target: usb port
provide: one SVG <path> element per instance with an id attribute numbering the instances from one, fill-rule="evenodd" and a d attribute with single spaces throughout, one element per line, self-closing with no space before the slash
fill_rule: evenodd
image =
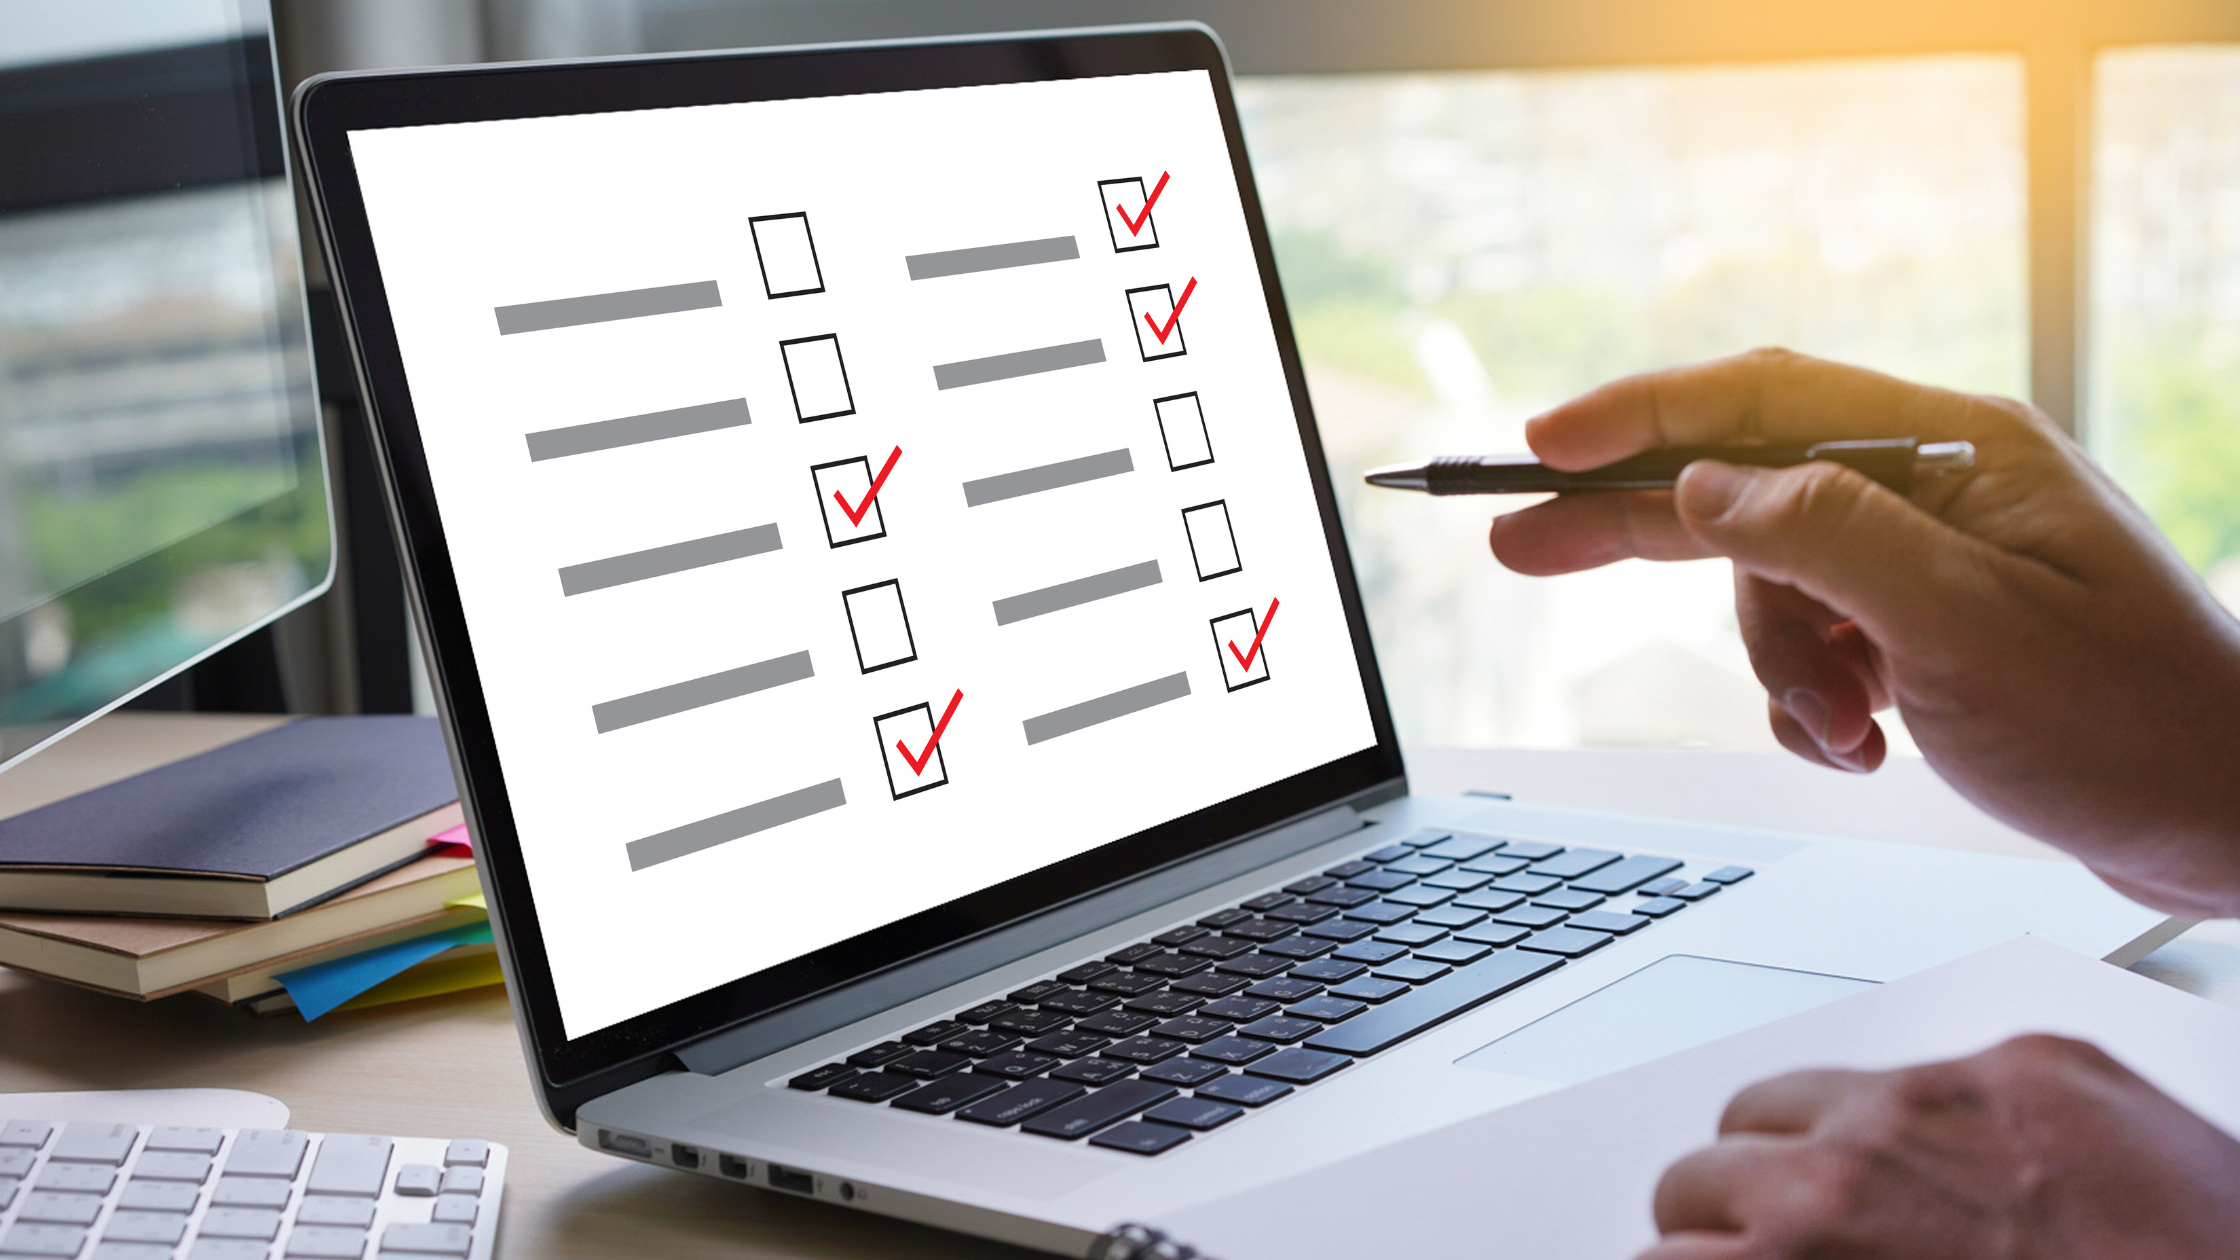
<path id="1" fill-rule="evenodd" d="M 768 1182 L 773 1188 L 805 1195 L 814 1195 L 815 1183 L 813 1174 L 772 1165 L 768 1168 Z"/>
<path id="2" fill-rule="evenodd" d="M 682 1169 L 698 1169 L 702 1162 L 702 1155 L 696 1147 L 677 1144 L 672 1146 L 672 1161 L 675 1166 Z"/>

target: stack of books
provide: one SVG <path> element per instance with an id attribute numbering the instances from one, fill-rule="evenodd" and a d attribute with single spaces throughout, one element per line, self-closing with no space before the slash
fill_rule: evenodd
<path id="1" fill-rule="evenodd" d="M 489 926 L 441 732 L 429 717 L 307 717 L 0 822 L 0 965 L 127 998 L 149 1000 L 190 992 L 259 1013 L 298 1011 L 307 1019 L 338 1009 L 498 982 Z"/>

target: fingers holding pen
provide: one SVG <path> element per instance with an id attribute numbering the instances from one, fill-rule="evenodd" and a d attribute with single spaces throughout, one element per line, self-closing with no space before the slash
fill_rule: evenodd
<path id="1" fill-rule="evenodd" d="M 1623 559 L 1678 560 L 1706 558 L 1718 554 L 1685 528 L 1674 512 L 1671 491 L 1652 490 L 1568 494 L 1494 519 L 1489 542 L 1496 557 L 1508 568 L 1532 576 L 1550 576 L 1600 567 Z"/>

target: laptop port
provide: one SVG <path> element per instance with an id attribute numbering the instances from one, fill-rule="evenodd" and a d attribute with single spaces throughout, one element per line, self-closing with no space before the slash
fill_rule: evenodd
<path id="1" fill-rule="evenodd" d="M 633 1134 L 621 1133 L 601 1129 L 599 1135 L 601 1149 L 611 1152 L 641 1158 L 650 1158 L 652 1153 L 651 1144 L 647 1139 Z"/>
<path id="2" fill-rule="evenodd" d="M 702 1162 L 702 1157 L 697 1147 L 681 1145 L 672 1145 L 672 1161 L 675 1166 L 682 1169 L 698 1169 Z"/>
<path id="3" fill-rule="evenodd" d="M 749 1174 L 749 1166 L 746 1160 L 735 1155 L 718 1153 L 718 1170 L 722 1176 L 735 1179 L 745 1179 Z"/>
<path id="4" fill-rule="evenodd" d="M 805 1195 L 813 1195 L 815 1191 L 815 1180 L 813 1174 L 772 1165 L 768 1168 L 768 1182 L 773 1188 Z"/>

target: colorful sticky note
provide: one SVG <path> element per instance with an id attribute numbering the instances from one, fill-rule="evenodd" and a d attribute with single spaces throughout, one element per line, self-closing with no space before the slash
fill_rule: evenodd
<path id="1" fill-rule="evenodd" d="M 446 903 L 447 908 L 467 908 L 487 910 L 487 904 L 483 894 L 479 893 L 454 899 Z"/>
<path id="2" fill-rule="evenodd" d="M 331 961 L 275 975 L 306 1021 L 314 1020 L 416 964 L 458 945 L 493 941 L 491 926 L 483 921 L 368 950 Z"/>
<path id="3" fill-rule="evenodd" d="M 466 826 L 463 823 L 430 837 L 427 842 L 429 846 L 451 846 L 472 852 L 472 842 Z"/>

